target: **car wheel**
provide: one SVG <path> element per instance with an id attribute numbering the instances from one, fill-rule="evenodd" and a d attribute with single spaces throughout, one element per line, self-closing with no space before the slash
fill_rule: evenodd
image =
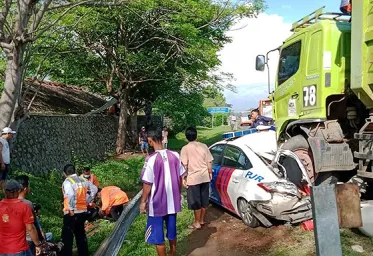
<path id="1" fill-rule="evenodd" d="M 252 228 L 258 227 L 260 224 L 259 222 L 253 214 L 252 212 L 252 208 L 251 204 L 244 199 L 242 198 L 241 197 L 238 201 L 238 210 L 241 218 L 245 224 Z"/>
<path id="2" fill-rule="evenodd" d="M 297 136 L 292 137 L 283 144 L 282 149 L 290 150 L 296 154 L 303 164 L 305 168 L 312 183 L 314 183 L 315 180 L 317 175 L 315 174 L 313 162 L 313 156 L 310 147 L 306 138 L 301 135 L 297 135 Z M 300 171 L 298 170 L 294 170 L 290 169 L 289 172 L 294 171 Z"/>

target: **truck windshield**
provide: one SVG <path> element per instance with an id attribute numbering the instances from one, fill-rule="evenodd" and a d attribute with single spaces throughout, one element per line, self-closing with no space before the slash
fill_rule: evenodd
<path id="1" fill-rule="evenodd" d="M 292 76 L 298 71 L 301 51 L 301 41 L 299 41 L 283 49 L 281 52 L 279 63 L 278 80 L 278 85 L 280 85 L 290 78 Z"/>

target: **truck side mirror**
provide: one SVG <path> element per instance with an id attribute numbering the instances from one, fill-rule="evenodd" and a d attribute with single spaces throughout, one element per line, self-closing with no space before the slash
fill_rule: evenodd
<path id="1" fill-rule="evenodd" d="M 256 58 L 256 70 L 259 71 L 264 71 L 266 62 L 265 61 L 265 56 L 263 55 L 258 55 Z"/>

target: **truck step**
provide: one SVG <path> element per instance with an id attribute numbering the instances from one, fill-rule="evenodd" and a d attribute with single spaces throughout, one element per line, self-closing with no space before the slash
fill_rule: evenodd
<path id="1" fill-rule="evenodd" d="M 359 159 L 372 160 L 373 160 L 373 152 L 363 153 L 358 152 L 354 152 L 354 157 Z"/>
<path id="2" fill-rule="evenodd" d="M 354 136 L 355 139 L 360 140 L 373 140 L 373 134 L 359 133 L 355 133 Z"/>
<path id="3" fill-rule="evenodd" d="M 373 173 L 371 172 L 362 171 L 358 171 L 357 173 L 357 177 L 358 176 L 362 178 L 371 179 L 373 179 Z"/>

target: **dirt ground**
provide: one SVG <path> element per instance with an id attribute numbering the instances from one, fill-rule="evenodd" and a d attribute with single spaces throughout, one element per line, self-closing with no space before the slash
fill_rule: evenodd
<path id="1" fill-rule="evenodd" d="M 125 153 L 114 157 L 113 159 L 116 160 L 127 160 L 131 158 L 138 157 L 140 157 L 144 155 L 140 152 L 142 151 L 132 151 L 130 152 L 125 152 Z"/>
<path id="2" fill-rule="evenodd" d="M 217 206 L 211 206 L 207 212 L 207 220 L 209 224 L 201 230 L 194 230 L 190 235 L 187 240 L 182 242 L 183 251 L 182 255 L 196 256 L 205 255 L 224 256 L 233 255 L 237 256 L 246 255 L 268 255 L 275 253 L 274 248 L 278 249 L 280 247 L 287 244 L 296 245 L 298 242 L 296 238 L 297 233 L 306 233 L 299 227 L 294 227 L 278 226 L 270 228 L 263 228 L 261 227 L 253 229 L 248 227 L 237 217 L 229 214 Z M 310 242 L 311 247 L 310 253 L 312 254 L 313 238 Z M 312 235 L 312 231 L 307 233 Z"/>
<path id="3" fill-rule="evenodd" d="M 213 205 L 208 208 L 207 215 L 207 221 L 211 222 L 201 230 L 193 230 L 185 241 L 179 241 L 180 255 L 187 256 L 236 256 L 255 255 L 262 256 L 266 255 L 271 256 L 305 256 L 316 255 L 315 241 L 313 231 L 303 231 L 300 226 L 287 226 L 281 225 L 268 228 L 261 227 L 252 229 L 248 227 L 236 216 L 230 214 L 218 206 Z M 373 256 L 373 240 L 360 234 L 358 230 L 340 229 L 343 256 Z M 357 252 L 352 250 L 352 247 L 357 245 L 364 249 L 364 252 Z"/>

